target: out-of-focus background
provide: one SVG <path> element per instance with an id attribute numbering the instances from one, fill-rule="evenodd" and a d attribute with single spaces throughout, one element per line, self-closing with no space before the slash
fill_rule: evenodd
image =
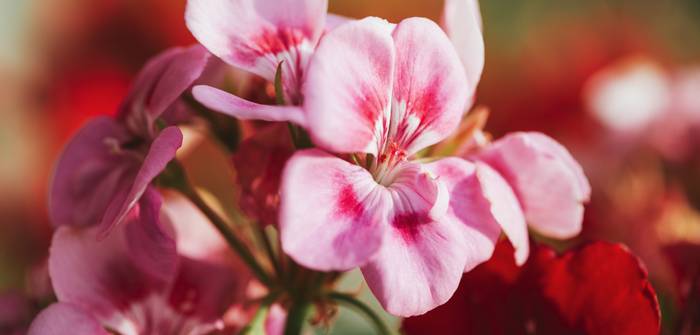
<path id="1" fill-rule="evenodd" d="M 491 114 L 486 128 L 495 138 L 512 131 L 542 131 L 565 144 L 583 166 L 593 185 L 592 201 L 587 207 L 583 234 L 572 241 L 550 242 L 561 248 L 594 239 L 622 242 L 644 260 L 662 304 L 665 330 L 670 334 L 684 304 L 694 303 L 686 297 L 697 279 L 700 260 L 700 129 L 700 0 L 649 1 L 629 0 L 549 1 L 485 0 L 481 2 L 486 48 L 486 64 L 476 103 L 488 108 Z M 51 231 L 46 212 L 46 193 L 50 170 L 63 144 L 88 117 L 101 114 L 113 114 L 129 86 L 130 81 L 147 58 L 168 47 L 194 43 L 183 21 L 184 0 L 0 0 L 0 292 L 27 290 L 30 276 L 46 257 Z M 380 16 L 395 22 L 410 16 L 425 16 L 438 21 L 443 2 L 430 0 L 330 0 L 330 11 L 351 17 Z"/>

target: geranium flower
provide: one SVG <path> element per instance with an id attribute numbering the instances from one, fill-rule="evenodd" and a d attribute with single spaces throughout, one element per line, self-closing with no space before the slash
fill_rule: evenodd
<path id="1" fill-rule="evenodd" d="M 361 162 L 353 164 L 321 149 L 299 150 L 287 163 L 282 179 L 280 225 L 283 249 L 302 265 L 321 270 L 346 270 L 360 265 L 369 286 L 387 310 L 395 315 L 411 315 L 423 313 L 446 301 L 453 293 L 463 271 L 489 258 L 499 231 L 493 215 L 511 219 L 507 202 L 518 204 L 513 195 L 501 203 L 501 190 L 508 187 L 494 172 L 481 179 L 474 171 L 483 168 L 456 158 L 442 160 L 428 164 L 409 160 L 416 152 L 445 138 L 457 125 L 477 84 L 468 81 L 458 56 L 445 33 L 432 21 L 419 18 L 407 19 L 395 26 L 375 17 L 345 24 L 328 33 L 320 43 L 310 63 L 304 88 L 304 105 L 311 137 L 317 145 L 331 152 L 347 154 L 360 152 Z M 483 182 L 489 190 L 485 195 L 480 188 Z"/>
<path id="2" fill-rule="evenodd" d="M 465 275 L 455 296 L 447 303 L 424 315 L 405 319 L 402 326 L 404 333 L 409 335 L 434 333 L 447 334 L 658 334 L 660 325 L 659 307 L 654 290 L 648 280 L 646 271 L 638 259 L 622 245 L 603 242 L 595 242 L 559 255 L 547 246 L 534 246 L 532 255 L 523 267 L 517 266 L 512 257 L 513 248 L 505 241 L 498 245 L 492 259 Z"/>
<path id="3" fill-rule="evenodd" d="M 130 213 L 124 223 L 116 227 L 113 232 L 102 241 L 98 241 L 99 227 L 82 227 L 62 226 L 55 232 L 49 256 L 49 270 L 58 301 L 40 314 L 31 325 L 29 334 L 108 334 L 112 331 L 122 335 L 133 334 L 206 334 L 223 327 L 222 315 L 245 285 L 246 273 L 237 273 L 233 268 L 207 259 L 200 253 L 197 258 L 190 257 L 193 249 L 177 245 L 178 224 L 174 228 L 166 214 L 161 214 L 161 197 L 154 189 L 148 189 L 138 204 Z M 207 222 L 191 221 L 186 224 L 212 229 Z M 187 238 L 197 238 L 199 234 L 192 234 Z"/>
<path id="4" fill-rule="evenodd" d="M 210 86 L 197 86 L 193 91 L 194 96 L 206 106 L 214 110 L 242 119 L 258 119 L 270 121 L 291 121 L 301 125 L 305 124 L 303 112 L 298 106 L 303 101 L 301 89 L 309 59 L 319 39 L 324 31 L 326 20 L 327 0 L 280 1 L 276 0 L 253 1 L 249 0 L 188 0 L 186 14 L 187 26 L 200 43 L 212 53 L 231 65 L 246 70 L 272 82 L 281 62 L 283 94 L 288 106 L 273 106 L 254 103 Z"/>
<path id="5" fill-rule="evenodd" d="M 148 63 L 138 76 L 129 95 L 118 112 L 117 118 L 98 117 L 86 124 L 69 142 L 60 157 L 53 175 L 49 198 L 49 212 L 52 223 L 56 226 L 69 225 L 84 226 L 100 224 L 105 232 L 122 220 L 139 199 L 150 183 L 166 166 L 182 143 L 182 134 L 178 128 L 170 125 L 181 110 L 178 99 L 203 72 L 209 58 L 208 53 L 200 46 L 194 46 L 186 49 L 174 48 L 161 54 Z M 159 118 L 163 120 L 164 129 L 155 123 Z"/>

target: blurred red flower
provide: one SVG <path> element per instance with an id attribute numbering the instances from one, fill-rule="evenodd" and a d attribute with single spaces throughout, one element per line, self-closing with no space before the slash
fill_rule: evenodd
<path id="1" fill-rule="evenodd" d="M 542 245 L 534 245 L 528 262 L 520 268 L 515 265 L 512 246 L 506 241 L 501 241 L 497 247 L 492 259 L 464 276 L 456 294 L 448 303 L 424 315 L 406 319 L 402 327 L 406 334 L 614 334 L 658 334 L 660 325 L 659 307 L 654 289 L 650 286 L 645 268 L 623 245 L 604 242 L 594 242 L 559 255 L 549 247 Z"/>

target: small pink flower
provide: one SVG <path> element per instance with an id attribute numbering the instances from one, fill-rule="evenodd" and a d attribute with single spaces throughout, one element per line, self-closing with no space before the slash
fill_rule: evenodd
<path id="1" fill-rule="evenodd" d="M 305 123 L 303 112 L 297 106 L 301 104 L 303 99 L 301 90 L 308 62 L 324 29 L 326 22 L 327 0 L 262 0 L 258 1 L 246 0 L 188 0 L 186 12 L 186 23 L 193 35 L 211 52 L 229 64 L 256 74 L 269 81 L 273 82 L 278 66 L 282 61 L 282 82 L 284 98 L 289 106 L 268 106 L 254 103 L 209 86 L 197 86 L 193 91 L 196 98 L 209 108 L 242 119 L 258 119 L 270 121 L 291 121 L 301 125 Z M 341 22 L 335 18 L 332 23 Z"/>
<path id="2" fill-rule="evenodd" d="M 484 194 L 481 180 L 475 172 L 481 167 L 457 158 L 444 159 L 428 164 L 409 160 L 416 152 L 447 137 L 457 125 L 477 84 L 469 82 L 459 58 L 447 36 L 434 22 L 419 18 L 407 19 L 395 26 L 374 17 L 345 24 L 328 33 L 320 43 L 310 63 L 304 88 L 304 108 L 307 115 L 307 126 L 315 143 L 326 150 L 344 154 L 361 153 L 362 164 L 356 165 L 319 149 L 299 151 L 288 162 L 284 172 L 281 190 L 280 228 L 283 249 L 302 265 L 321 270 L 347 270 L 360 265 L 369 286 L 387 311 L 402 316 L 421 314 L 447 301 L 457 287 L 462 272 L 489 258 L 499 233 L 492 211 L 500 200 Z"/>
<path id="3" fill-rule="evenodd" d="M 210 55 L 200 46 L 194 46 L 187 49 L 175 48 L 162 53 L 147 64 L 137 78 L 116 119 L 108 117 L 98 117 L 86 124 L 69 142 L 60 157 L 53 175 L 49 198 L 49 212 L 52 223 L 56 226 L 68 225 L 85 226 L 100 224 L 105 233 L 121 221 L 134 206 L 153 179 L 164 169 L 182 143 L 182 134 L 176 126 L 168 126 L 159 131 L 155 123 L 160 117 L 167 125 L 178 117 L 177 113 L 183 108 L 178 98 L 202 75 Z"/>
<path id="4" fill-rule="evenodd" d="M 161 212 L 161 197 L 155 190 L 149 189 L 140 200 L 139 205 L 130 211 L 124 223 L 116 227 L 112 233 L 99 242 L 96 238 L 100 227 L 82 228 L 61 225 L 55 232 L 49 256 L 49 270 L 58 301 L 37 316 L 30 328 L 29 334 L 107 334 L 105 328 L 123 335 L 134 334 L 207 334 L 221 326 L 223 313 L 246 284 L 247 275 L 238 273 L 229 266 L 202 258 L 191 258 L 191 250 L 181 250 L 176 241 L 182 224 L 172 224 L 165 212 Z M 187 224 L 204 229 L 211 229 L 208 222 L 188 220 Z M 198 238 L 208 233 L 192 234 L 187 238 Z"/>

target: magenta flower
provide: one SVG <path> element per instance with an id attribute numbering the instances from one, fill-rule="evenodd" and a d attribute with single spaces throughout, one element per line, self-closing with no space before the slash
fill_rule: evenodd
<path id="1" fill-rule="evenodd" d="M 245 283 L 245 275 L 240 276 L 228 266 L 202 258 L 192 258 L 180 249 L 169 220 L 162 221 L 159 217 L 168 218 L 160 209 L 162 200 L 156 191 L 149 189 L 140 200 L 139 205 L 130 211 L 124 223 L 116 227 L 113 232 L 102 241 L 98 241 L 99 227 L 81 228 L 61 225 L 55 232 L 49 256 L 49 269 L 58 302 L 43 311 L 32 323 L 28 334 L 75 334 L 108 334 L 107 329 L 122 335 L 133 334 L 205 334 L 222 327 L 221 317 Z M 188 225 L 209 228 L 208 222 L 190 221 Z M 174 228 L 175 234 L 181 233 L 177 224 Z M 190 238 L 196 238 L 199 234 L 192 234 Z"/>
<path id="2" fill-rule="evenodd" d="M 512 133 L 488 145 L 468 158 L 489 166 L 504 180 L 517 198 L 517 204 L 513 205 L 514 211 L 521 211 L 525 218 L 527 225 L 543 235 L 559 239 L 570 238 L 580 234 L 584 209 L 583 204 L 589 200 L 591 191 L 590 185 L 581 167 L 563 146 L 544 134 L 533 132 Z M 504 232 L 515 248 L 517 264 L 523 264 L 527 258 L 529 251 L 525 222 L 519 221 L 521 225 L 512 226 L 504 225 Z"/>
<path id="3" fill-rule="evenodd" d="M 49 199 L 49 212 L 52 223 L 56 226 L 69 225 L 84 226 L 100 224 L 104 233 L 124 219 L 129 211 L 137 202 L 150 183 L 174 157 L 182 142 L 182 134 L 176 126 L 169 126 L 183 108 L 178 98 L 204 71 L 209 55 L 200 45 L 185 49 L 176 48 L 166 51 L 149 62 L 139 75 L 129 95 L 122 106 L 116 119 L 109 117 L 99 117 L 86 124 L 69 142 L 60 157 L 53 175 Z M 159 131 L 155 121 L 160 118 L 167 127 Z"/>
<path id="4" fill-rule="evenodd" d="M 274 81 L 277 67 L 282 61 L 282 82 L 284 98 L 288 106 L 272 106 L 253 103 L 221 90 L 208 86 L 194 87 L 193 94 L 201 103 L 214 110 L 242 119 L 258 119 L 270 121 L 291 121 L 301 125 L 305 124 L 304 115 L 301 109 L 296 107 L 302 103 L 302 86 L 308 62 L 326 25 L 327 0 L 280 1 L 276 0 L 188 0 L 186 14 L 187 26 L 200 43 L 212 53 L 231 65 L 258 75 L 269 81 Z M 334 16 L 330 24 L 336 24 L 343 20 Z"/>
<path id="5" fill-rule="evenodd" d="M 408 160 L 416 152 L 445 138 L 458 124 L 476 84 L 468 81 L 458 56 L 445 33 L 433 21 L 417 18 L 407 19 L 395 26 L 374 17 L 343 25 L 328 33 L 320 43 L 309 66 L 304 91 L 308 128 L 315 143 L 328 151 L 342 153 L 366 153 L 364 164 L 356 165 L 319 149 L 299 151 L 290 159 L 284 171 L 281 189 L 280 229 L 283 249 L 301 264 L 318 270 L 345 270 L 360 266 L 371 289 L 388 312 L 403 316 L 421 314 L 445 302 L 456 289 L 462 272 L 490 258 L 499 230 L 489 204 L 500 199 L 490 198 L 481 191 L 481 181 L 476 173 L 477 166 L 461 159 L 453 158 L 426 164 Z"/>

